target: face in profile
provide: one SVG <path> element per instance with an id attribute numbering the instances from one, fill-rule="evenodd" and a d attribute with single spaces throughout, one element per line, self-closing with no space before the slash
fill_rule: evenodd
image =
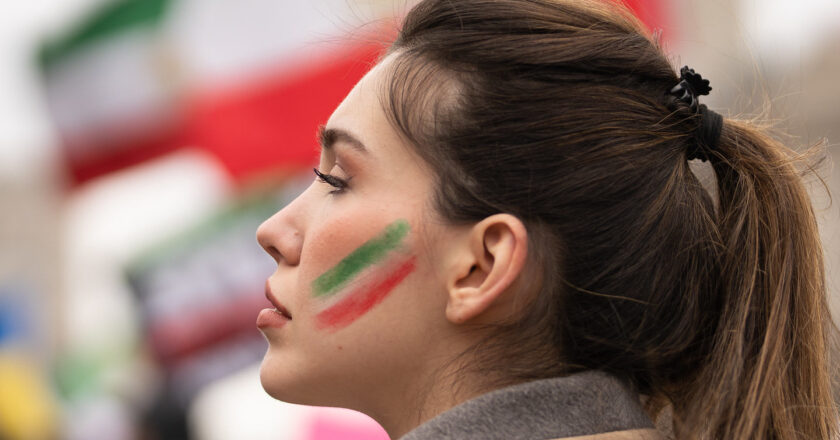
<path id="1" fill-rule="evenodd" d="M 438 266 L 443 264 L 439 247 L 446 239 L 447 231 L 430 211 L 435 180 L 423 161 L 414 154 L 389 123 L 380 103 L 381 84 L 387 73 L 387 58 L 358 83 L 321 129 L 322 153 L 314 181 L 300 196 L 261 225 L 256 233 L 259 243 L 276 261 L 278 266 L 267 282 L 267 294 L 280 312 L 268 309 L 261 312 L 257 323 L 270 345 L 261 366 L 261 383 L 274 398 L 295 403 L 338 406 L 366 410 L 366 396 L 379 392 L 393 393 L 424 372 L 423 362 L 439 347 L 437 334 L 446 327 L 446 297 Z"/>

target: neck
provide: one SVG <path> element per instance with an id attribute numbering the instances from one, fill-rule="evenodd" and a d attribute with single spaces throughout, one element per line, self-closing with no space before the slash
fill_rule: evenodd
<path id="1" fill-rule="evenodd" d="M 386 405 L 379 405 L 378 409 L 367 413 L 373 418 L 385 429 L 391 439 L 397 439 L 426 421 L 455 406 L 487 391 L 474 379 L 473 375 L 465 374 L 460 367 L 441 368 L 421 379 L 416 380 L 404 388 L 402 393 L 397 392 Z"/>
<path id="2" fill-rule="evenodd" d="M 364 407 L 355 408 L 376 420 L 385 430 L 391 439 L 397 439 L 426 421 L 459 404 L 491 390 L 486 380 L 473 373 L 468 367 L 467 356 L 458 354 L 463 352 L 458 350 L 427 354 L 424 357 L 422 365 L 414 365 L 411 372 L 405 371 L 387 378 L 381 378 L 374 384 L 369 384 L 368 390 L 377 390 Z"/>

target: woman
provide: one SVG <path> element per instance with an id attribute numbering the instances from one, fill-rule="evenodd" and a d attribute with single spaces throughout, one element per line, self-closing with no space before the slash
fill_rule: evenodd
<path id="1" fill-rule="evenodd" d="M 709 93 L 708 81 L 685 67 L 679 75 L 630 13 L 609 3 L 591 0 L 425 0 L 413 9 L 388 53 L 355 87 L 321 129 L 322 156 L 312 186 L 258 229 L 258 241 L 279 264 L 265 291 L 274 308 L 261 311 L 257 323 L 270 343 L 261 370 L 261 382 L 270 395 L 288 402 L 356 408 L 377 420 L 394 439 L 659 438 L 651 419 L 668 412 L 676 438 L 829 438 L 837 434 L 837 414 L 831 397 L 828 354 L 833 328 L 827 310 L 819 240 L 809 200 L 786 148 L 743 121 L 725 120 L 698 102 L 698 96 Z M 717 177 L 715 202 L 688 167 L 691 159 L 707 160 Z"/>

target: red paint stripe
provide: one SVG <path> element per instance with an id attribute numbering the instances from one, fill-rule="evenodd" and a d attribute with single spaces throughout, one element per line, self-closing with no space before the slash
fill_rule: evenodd
<path id="1" fill-rule="evenodd" d="M 319 328 L 328 328 L 336 330 L 348 325 L 363 315 L 380 302 L 408 275 L 415 269 L 415 256 L 403 262 L 384 278 L 376 279 L 357 288 L 337 303 L 320 313 L 316 317 Z"/>

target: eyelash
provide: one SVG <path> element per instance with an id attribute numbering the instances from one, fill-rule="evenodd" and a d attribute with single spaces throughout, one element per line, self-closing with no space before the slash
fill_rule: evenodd
<path id="1" fill-rule="evenodd" d="M 321 172 L 316 168 L 312 169 L 319 180 L 335 188 L 335 189 L 330 191 L 330 194 L 337 194 L 341 193 L 346 189 L 348 185 L 348 181 L 329 174 L 325 174 Z"/>

